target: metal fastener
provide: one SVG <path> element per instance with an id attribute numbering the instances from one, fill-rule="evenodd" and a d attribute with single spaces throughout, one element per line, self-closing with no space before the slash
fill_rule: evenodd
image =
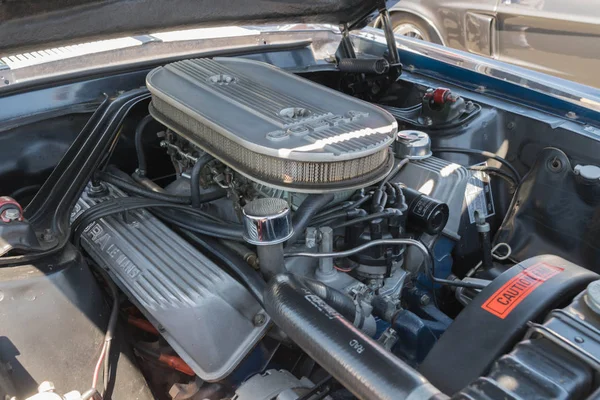
<path id="1" fill-rule="evenodd" d="M 19 210 L 15 208 L 10 208 L 12 209 L 8 209 L 4 212 L 4 216 L 7 220 L 11 221 L 14 221 L 19 219 L 21 218 L 21 214 Z"/>
<path id="2" fill-rule="evenodd" d="M 44 241 L 49 242 L 54 240 L 54 235 L 51 229 L 46 229 L 41 235 L 41 239 Z"/>
<path id="3" fill-rule="evenodd" d="M 253 324 L 258 327 L 259 326 L 263 326 L 266 321 L 266 316 L 262 313 L 257 313 L 253 318 Z"/>
<path id="4" fill-rule="evenodd" d="M 305 240 L 305 244 L 307 248 L 312 248 L 316 247 L 316 246 L 319 241 L 319 235 L 318 230 L 314 227 L 308 227 L 307 229 L 306 227 Z"/>

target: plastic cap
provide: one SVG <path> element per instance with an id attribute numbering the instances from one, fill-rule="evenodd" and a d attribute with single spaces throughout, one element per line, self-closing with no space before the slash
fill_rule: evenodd
<path id="1" fill-rule="evenodd" d="M 576 175 L 580 175 L 584 179 L 590 181 L 600 181 L 600 167 L 592 165 L 577 165 L 574 169 Z"/>

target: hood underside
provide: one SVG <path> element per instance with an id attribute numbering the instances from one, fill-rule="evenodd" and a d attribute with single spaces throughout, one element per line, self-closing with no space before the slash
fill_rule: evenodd
<path id="1" fill-rule="evenodd" d="M 5 54 L 71 44 L 92 40 L 143 34 L 153 32 L 203 26 L 243 25 L 269 23 L 326 23 L 331 24 L 352 23 L 376 9 L 376 2 L 372 0 L 224 0 L 217 1 L 193 0 L 49 0 L 41 2 L 37 0 L 8 0 L 0 3 L 0 53 Z"/>

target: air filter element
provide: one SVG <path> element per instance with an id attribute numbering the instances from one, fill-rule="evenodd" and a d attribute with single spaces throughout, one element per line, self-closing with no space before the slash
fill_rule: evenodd
<path id="1" fill-rule="evenodd" d="M 353 189 L 366 186 L 378 181 L 389 172 L 394 162 L 388 147 L 394 140 L 398 125 L 392 116 L 380 108 L 301 78 L 265 63 L 240 58 L 189 59 L 152 70 L 147 77 L 147 85 L 152 94 L 151 113 L 157 120 L 248 178 L 273 187 L 299 192 L 317 192 Z"/>

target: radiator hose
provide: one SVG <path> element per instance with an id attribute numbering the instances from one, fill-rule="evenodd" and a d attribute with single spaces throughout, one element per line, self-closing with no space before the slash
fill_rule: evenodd
<path id="1" fill-rule="evenodd" d="M 276 324 L 299 346 L 311 357 L 358 398 L 368 400 L 406 399 L 410 400 L 423 399 L 439 400 L 448 398 L 427 381 L 421 374 L 382 348 L 369 337 L 362 333 L 323 300 L 289 274 L 282 274 L 273 278 L 268 284 L 263 297 L 266 310 Z"/>

